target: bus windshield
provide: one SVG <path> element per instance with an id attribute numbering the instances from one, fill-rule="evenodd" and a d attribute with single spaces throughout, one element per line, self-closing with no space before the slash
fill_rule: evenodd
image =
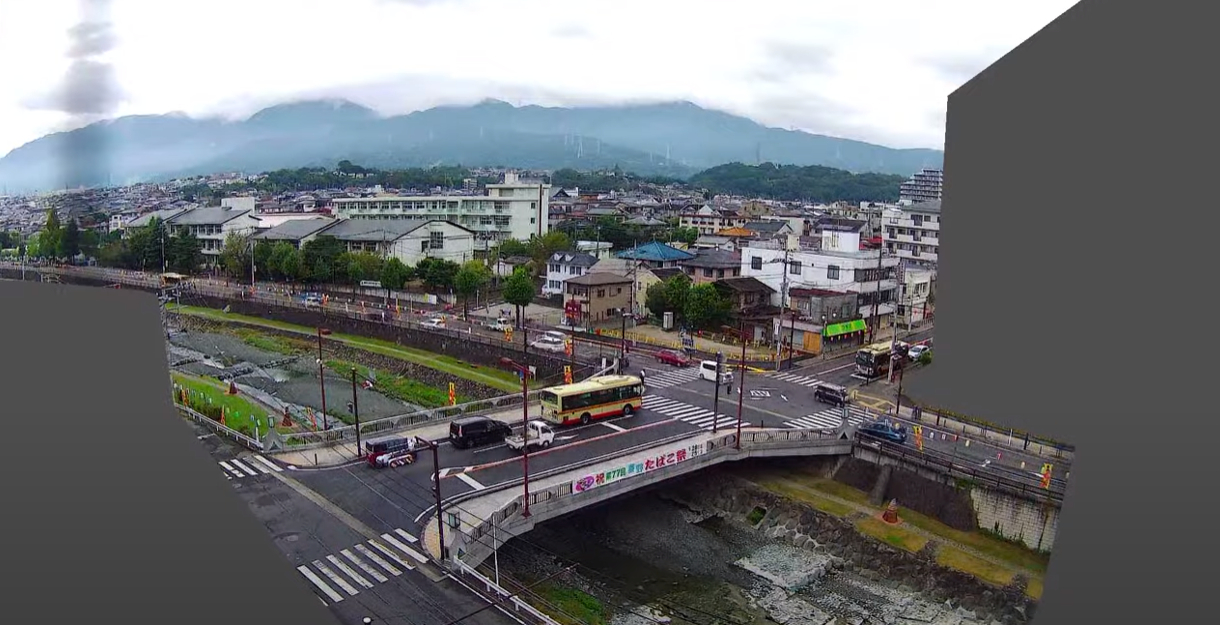
<path id="1" fill-rule="evenodd" d="M 557 394 L 548 390 L 540 392 L 538 396 L 541 403 L 554 408 L 558 408 L 561 403 Z"/>

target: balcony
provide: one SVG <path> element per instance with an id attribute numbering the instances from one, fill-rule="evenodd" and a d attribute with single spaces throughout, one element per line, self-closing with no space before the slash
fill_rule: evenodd
<path id="1" fill-rule="evenodd" d="M 841 289 L 851 293 L 873 293 L 879 290 L 883 292 L 897 289 L 898 283 L 896 279 L 887 279 L 879 281 L 861 282 L 855 282 L 844 285 L 833 287 L 837 290 Z"/>

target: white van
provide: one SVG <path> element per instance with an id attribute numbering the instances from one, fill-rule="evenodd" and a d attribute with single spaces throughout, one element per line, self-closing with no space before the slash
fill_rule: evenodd
<path id="1" fill-rule="evenodd" d="M 699 373 L 700 379 L 711 381 L 716 381 L 717 361 L 713 360 L 705 360 L 700 362 Z M 730 383 L 733 379 L 733 375 L 726 365 L 721 365 L 720 382 L 722 384 Z"/>

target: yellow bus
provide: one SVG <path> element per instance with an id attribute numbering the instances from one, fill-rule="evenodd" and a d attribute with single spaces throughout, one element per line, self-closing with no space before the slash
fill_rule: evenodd
<path id="1" fill-rule="evenodd" d="M 587 424 L 594 420 L 615 416 L 628 416 L 640 409 L 644 392 L 643 380 L 636 376 L 624 375 L 607 375 L 592 378 L 576 383 L 551 387 L 539 392 L 543 420 L 559 425 L 576 423 Z"/>

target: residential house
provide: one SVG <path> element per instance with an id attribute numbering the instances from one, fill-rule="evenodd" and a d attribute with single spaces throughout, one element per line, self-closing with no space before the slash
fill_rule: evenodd
<path id="1" fill-rule="evenodd" d="M 777 241 L 786 249 L 794 249 L 803 233 L 803 223 L 799 229 L 795 229 L 787 220 L 764 220 L 748 222 L 741 229 L 752 232 L 754 240 L 772 240 Z"/>
<path id="2" fill-rule="evenodd" d="M 600 241 L 576 241 L 576 247 L 577 251 L 593 255 L 599 259 L 611 258 L 611 251 L 613 247 L 612 243 Z"/>
<path id="3" fill-rule="evenodd" d="M 885 210 L 882 216 L 884 245 L 888 251 L 913 264 L 931 267 L 936 265 L 938 256 L 941 206 L 941 200 L 933 200 Z"/>
<path id="4" fill-rule="evenodd" d="M 909 326 L 920 323 L 931 318 L 933 311 L 932 302 L 935 285 L 936 272 L 930 269 L 915 267 L 906 267 L 901 270 L 902 284 L 898 320 L 900 324 Z"/>
<path id="5" fill-rule="evenodd" d="M 126 237 L 131 230 L 147 227 L 155 220 L 158 220 L 164 224 L 167 224 L 169 220 L 185 212 L 190 209 L 184 208 L 175 208 L 151 211 L 127 220 L 121 220 L 116 224 Z"/>
<path id="6" fill-rule="evenodd" d="M 560 295 L 564 293 L 563 283 L 571 278 L 584 275 L 598 260 L 594 255 L 579 252 L 556 252 L 547 261 L 546 280 L 541 291 L 546 296 Z"/>
<path id="7" fill-rule="evenodd" d="M 230 209 L 222 207 L 202 207 L 184 211 L 166 220 L 166 225 L 174 235 L 189 233 L 199 240 L 207 262 L 214 263 L 218 261 L 225 242 L 230 235 L 244 236 L 253 234 L 258 230 L 259 222 L 252 210 L 240 209 Z"/>
<path id="8" fill-rule="evenodd" d="M 730 325 L 743 332 L 743 336 L 755 341 L 769 341 L 773 338 L 774 322 L 781 310 L 771 302 L 776 290 L 754 277 L 732 277 L 716 280 L 711 284 L 731 304 L 730 315 Z"/>
<path id="9" fill-rule="evenodd" d="M 397 220 L 357 219 L 340 219 L 316 236 L 331 236 L 346 244 L 347 252 L 369 252 L 398 259 L 408 266 L 415 266 L 426 257 L 461 263 L 473 259 L 476 245 L 475 232 L 451 222 L 436 220 L 419 223 Z"/>
<path id="10" fill-rule="evenodd" d="M 679 217 L 681 226 L 687 228 L 696 228 L 702 236 L 715 234 L 725 229 L 743 226 L 749 219 L 730 210 L 715 209 L 709 206 L 702 206 L 695 210 L 681 213 Z"/>
<path id="11" fill-rule="evenodd" d="M 787 308 L 789 290 L 801 288 L 834 290 L 855 295 L 860 318 L 886 326 L 894 312 L 898 285 L 896 271 L 899 261 L 897 257 L 877 251 L 861 251 L 859 234 L 830 232 L 823 234 L 820 249 L 812 250 L 804 248 L 786 251 L 772 247 L 747 247 L 742 252 L 742 275 L 757 277 L 777 291 L 775 303 Z"/>
<path id="12" fill-rule="evenodd" d="M 738 277 L 741 271 L 741 258 L 739 253 L 720 250 L 698 250 L 693 258 L 681 261 L 679 265 L 695 285 L 709 283 L 719 280 Z"/>
<path id="13" fill-rule="evenodd" d="M 691 246 L 692 250 L 707 249 L 711 249 L 733 251 L 737 249 L 735 239 L 731 237 L 712 235 L 700 235 Z"/>
<path id="14" fill-rule="evenodd" d="M 648 312 L 645 305 L 646 295 L 648 288 L 660 281 L 659 274 L 674 275 L 682 275 L 682 270 L 676 267 L 663 269 L 657 268 L 651 268 L 642 262 L 619 258 L 609 258 L 600 260 L 589 269 L 589 273 L 607 273 L 626 278 L 633 283 L 634 291 L 632 297 L 632 303 L 627 307 L 634 311 L 637 315 L 646 316 Z"/>
<path id="15" fill-rule="evenodd" d="M 611 320 L 618 320 L 622 313 L 629 310 L 632 302 L 633 282 L 631 278 L 607 272 L 592 272 L 581 276 L 570 278 L 564 282 L 564 298 L 565 304 L 574 300 L 583 317 L 583 325 L 587 327 Z"/>
<path id="16" fill-rule="evenodd" d="M 639 245 L 619 252 L 615 257 L 625 259 L 634 259 L 642 262 L 649 267 L 670 267 L 677 266 L 680 261 L 688 260 L 694 257 L 693 253 L 681 250 L 669 245 L 655 241 L 643 245 Z"/>
<path id="17" fill-rule="evenodd" d="M 524 267 L 528 267 L 532 260 L 529 256 L 510 256 L 497 259 L 492 263 L 492 270 L 494 275 L 502 278 L 510 276 L 519 268 Z"/>

